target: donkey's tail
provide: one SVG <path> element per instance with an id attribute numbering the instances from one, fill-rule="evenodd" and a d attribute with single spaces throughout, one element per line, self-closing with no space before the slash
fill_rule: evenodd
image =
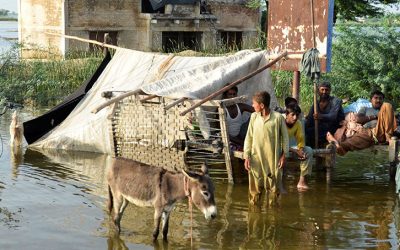
<path id="1" fill-rule="evenodd" d="M 110 187 L 108 184 L 108 204 L 107 202 L 108 212 L 109 210 L 110 214 L 113 208 L 113 195 Z"/>

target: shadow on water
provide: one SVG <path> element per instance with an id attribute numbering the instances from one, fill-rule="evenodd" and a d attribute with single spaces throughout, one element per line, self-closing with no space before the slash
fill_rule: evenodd
<path id="1" fill-rule="evenodd" d="M 337 167 L 328 172 L 314 170 L 310 183 L 311 190 L 299 193 L 296 188 L 299 172 L 296 166 L 288 168 L 285 178 L 286 194 L 282 195 L 275 206 L 268 206 L 270 200 L 265 196 L 261 207 L 249 207 L 247 197 L 247 184 L 230 185 L 222 182 L 215 182 L 216 189 L 215 194 L 218 210 L 218 217 L 212 221 L 206 221 L 200 211 L 193 209 L 193 221 L 191 221 L 187 202 L 177 204 L 171 215 L 169 241 L 165 242 L 160 238 L 154 243 L 151 238 L 153 223 L 153 209 L 128 206 L 121 221 L 121 234 L 117 235 L 105 207 L 107 196 L 107 185 L 106 174 L 112 158 L 102 154 L 28 149 L 12 152 L 6 143 L 7 139 L 3 137 L 5 151 L 0 160 L 0 249 L 182 249 L 300 249 L 331 248 L 342 249 L 367 248 L 398 249 L 400 233 L 400 202 L 394 190 L 394 184 L 389 182 L 388 165 L 382 163 L 387 161 L 387 152 L 375 151 L 363 151 L 349 154 L 345 157 L 338 157 Z M 5 135 L 7 130 L 2 121 L 0 133 Z"/>

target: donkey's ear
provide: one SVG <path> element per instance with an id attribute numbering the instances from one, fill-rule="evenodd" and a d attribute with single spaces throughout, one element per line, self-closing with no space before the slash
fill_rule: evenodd
<path id="1" fill-rule="evenodd" d="M 182 170 L 182 174 L 188 178 L 192 181 L 198 181 L 197 176 L 196 174 L 189 172 L 183 169 Z"/>
<path id="2" fill-rule="evenodd" d="M 203 163 L 201 167 L 201 170 L 204 175 L 208 175 L 208 168 L 206 163 Z"/>

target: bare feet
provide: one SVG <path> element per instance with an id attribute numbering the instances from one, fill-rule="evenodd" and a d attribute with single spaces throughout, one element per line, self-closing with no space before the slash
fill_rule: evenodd
<path id="1" fill-rule="evenodd" d="M 297 189 L 300 191 L 304 191 L 309 189 L 309 185 L 308 187 L 306 180 L 304 176 L 300 176 L 300 177 L 299 181 L 297 185 Z"/>
<path id="2" fill-rule="evenodd" d="M 339 144 L 339 143 L 330 132 L 327 132 L 327 136 L 326 137 L 327 141 L 331 143 L 332 141 L 336 146 L 337 147 L 341 146 Z"/>

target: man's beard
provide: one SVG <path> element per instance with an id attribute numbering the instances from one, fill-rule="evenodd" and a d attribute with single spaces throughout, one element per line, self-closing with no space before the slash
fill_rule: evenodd
<path id="1" fill-rule="evenodd" d="M 330 95 L 329 97 L 329 94 L 321 94 L 320 97 L 321 100 L 325 100 L 329 99 Z"/>

